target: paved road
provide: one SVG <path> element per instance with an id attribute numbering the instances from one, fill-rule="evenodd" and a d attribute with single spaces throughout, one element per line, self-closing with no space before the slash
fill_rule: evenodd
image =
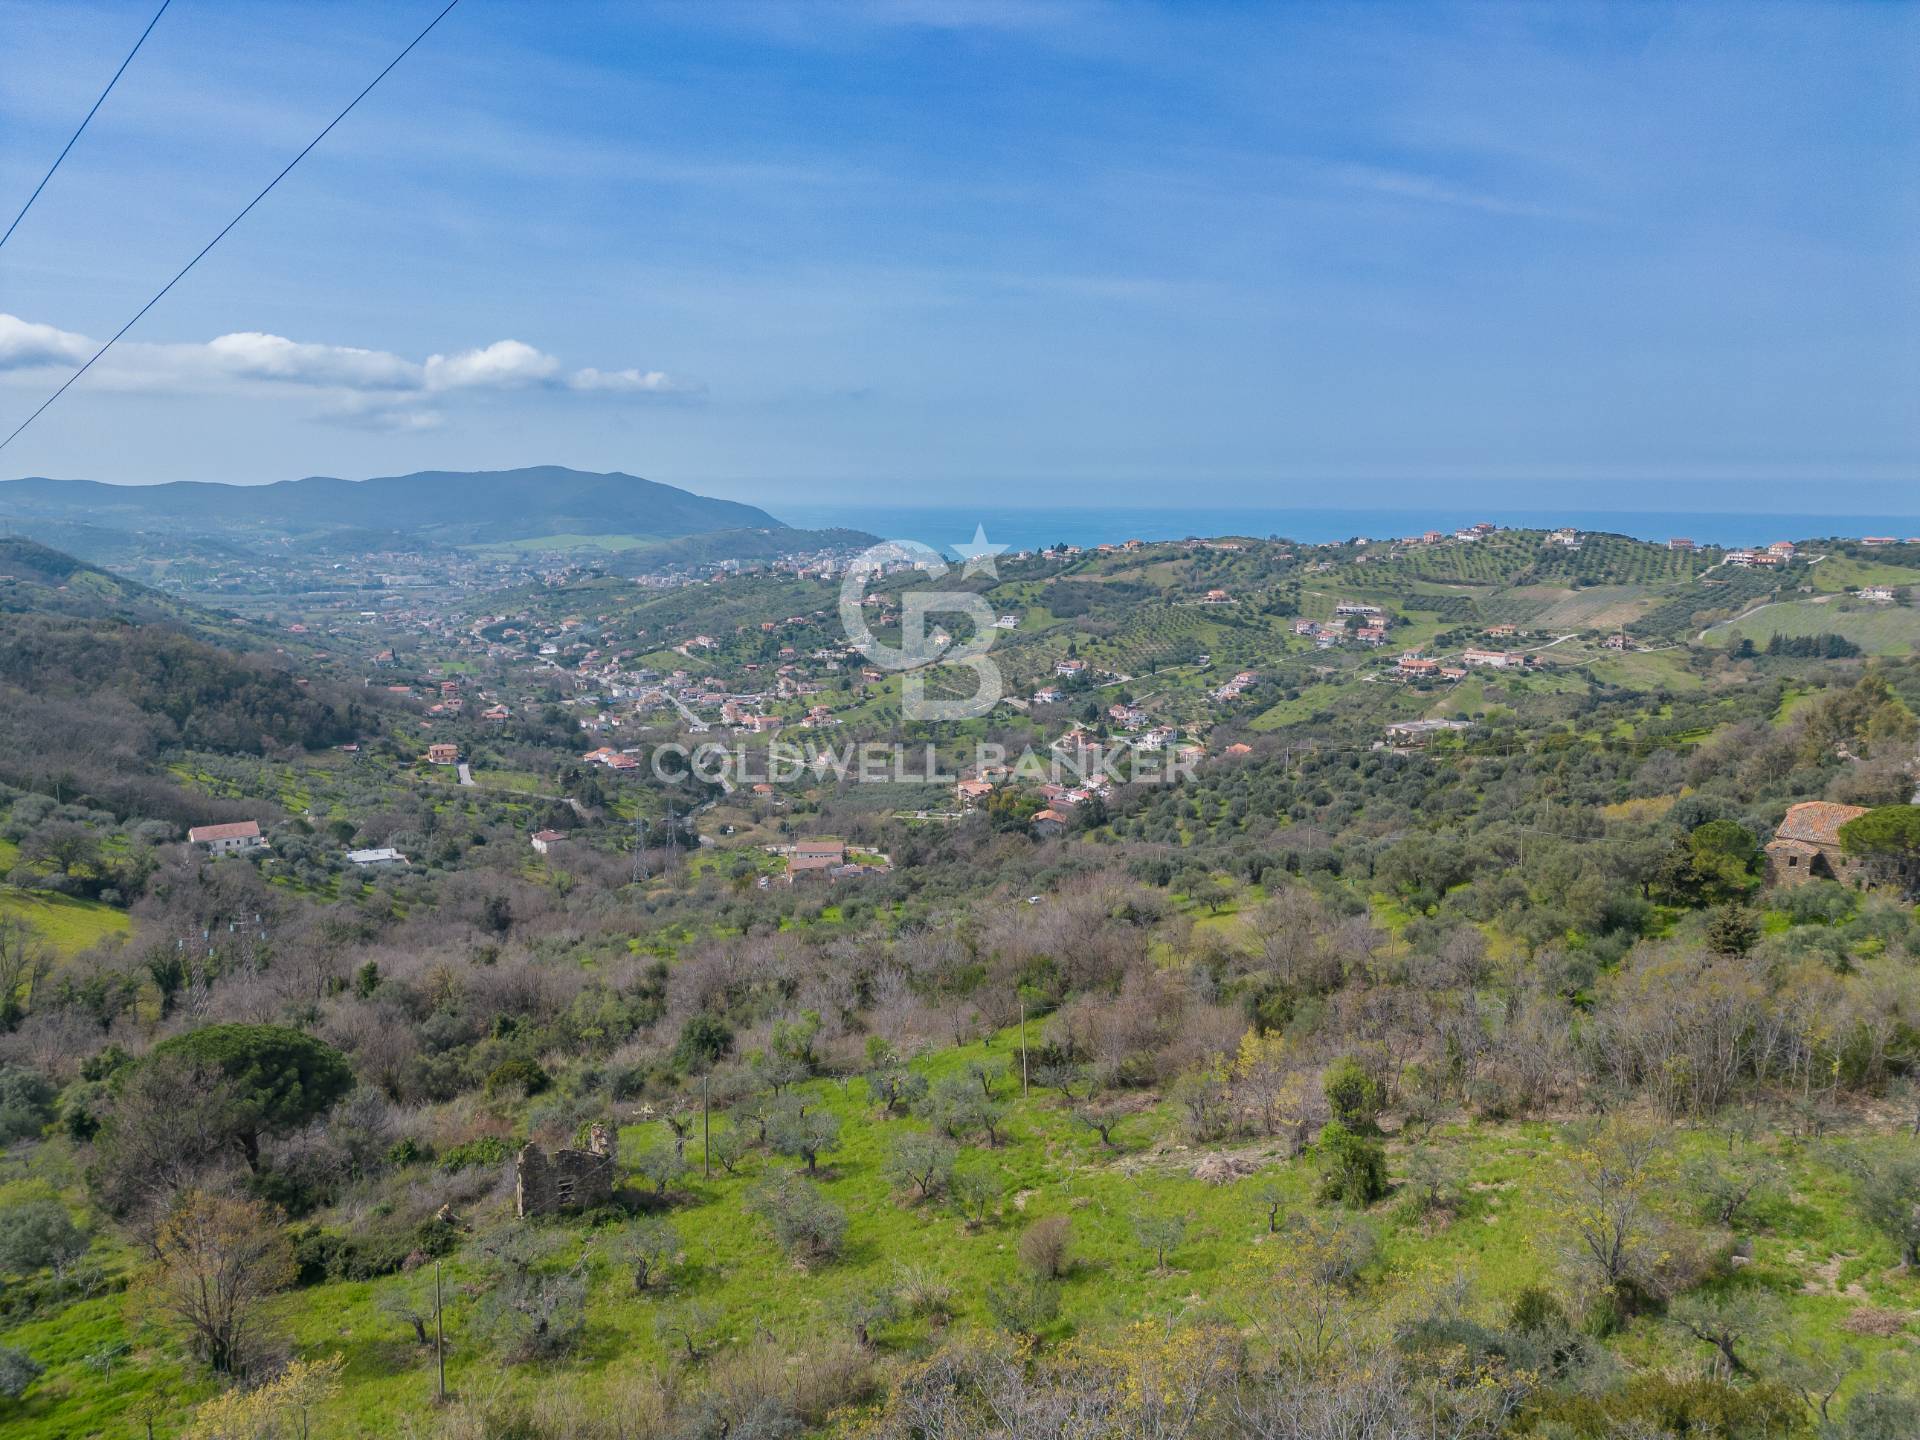
<path id="1" fill-rule="evenodd" d="M 462 786 L 472 787 L 477 784 L 472 775 L 469 763 L 463 761 L 457 764 L 457 771 L 459 782 Z"/>

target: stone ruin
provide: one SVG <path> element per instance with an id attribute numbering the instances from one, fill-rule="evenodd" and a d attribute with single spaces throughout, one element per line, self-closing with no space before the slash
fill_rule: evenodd
<path id="1" fill-rule="evenodd" d="M 537 1143 L 529 1142 L 515 1156 L 515 1212 L 521 1218 L 581 1211 L 611 1203 L 616 1175 L 615 1138 L 605 1125 L 593 1124 L 586 1150 L 563 1148 L 548 1154 Z"/>

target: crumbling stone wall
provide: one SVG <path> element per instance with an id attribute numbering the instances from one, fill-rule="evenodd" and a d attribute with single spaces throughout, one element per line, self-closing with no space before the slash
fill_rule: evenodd
<path id="1" fill-rule="evenodd" d="M 516 1212 L 520 1217 L 566 1213 L 596 1208 L 611 1202 L 616 1170 L 615 1139 L 607 1127 L 595 1123 L 590 1130 L 587 1150 L 564 1148 L 549 1154 L 530 1141 L 515 1157 L 515 1190 Z"/>

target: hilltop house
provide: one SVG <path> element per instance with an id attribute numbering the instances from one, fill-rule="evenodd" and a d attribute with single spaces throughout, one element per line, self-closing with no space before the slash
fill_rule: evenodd
<path id="1" fill-rule="evenodd" d="M 242 821 L 189 828 L 188 839 L 190 844 L 203 845 L 214 855 L 243 852 L 266 848 L 266 843 L 257 821 Z"/>
<path id="2" fill-rule="evenodd" d="M 429 745 L 427 751 L 427 759 L 430 764 L 439 765 L 456 765 L 459 759 L 459 748 L 457 744 L 445 742 L 436 742 Z"/>
<path id="3" fill-rule="evenodd" d="M 1469 667 L 1484 667 L 1500 669 L 1513 669 L 1524 668 L 1529 662 L 1529 657 L 1524 652 L 1506 651 L 1495 651 L 1469 648 L 1465 651 L 1462 657 L 1464 664 Z"/>
<path id="4" fill-rule="evenodd" d="M 1766 847 L 1770 878 L 1774 884 L 1794 885 L 1819 877 L 1857 884 L 1864 878 L 1860 862 L 1843 851 L 1838 832 L 1844 824 L 1869 812 L 1863 807 L 1812 800 L 1791 806 Z"/>

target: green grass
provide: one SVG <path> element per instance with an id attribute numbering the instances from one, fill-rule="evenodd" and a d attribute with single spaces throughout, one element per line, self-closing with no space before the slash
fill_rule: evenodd
<path id="1" fill-rule="evenodd" d="M 1810 567 L 1806 577 L 1816 590 L 1830 592 L 1880 585 L 1899 587 L 1920 584 L 1920 570 L 1863 558 L 1835 554 Z"/>
<path id="2" fill-rule="evenodd" d="M 20 916 L 33 926 L 47 943 L 63 956 L 76 954 L 109 935 L 127 932 L 132 924 L 126 913 L 99 902 L 0 885 L 0 914 Z"/>
<path id="3" fill-rule="evenodd" d="M 1920 609 L 1887 603 L 1799 600 L 1773 605 L 1708 633 L 1707 644 L 1729 646 L 1742 637 L 1750 639 L 1762 649 L 1774 633 L 1795 636 L 1832 633 L 1844 636 L 1872 655 L 1912 654 L 1920 645 Z"/>

